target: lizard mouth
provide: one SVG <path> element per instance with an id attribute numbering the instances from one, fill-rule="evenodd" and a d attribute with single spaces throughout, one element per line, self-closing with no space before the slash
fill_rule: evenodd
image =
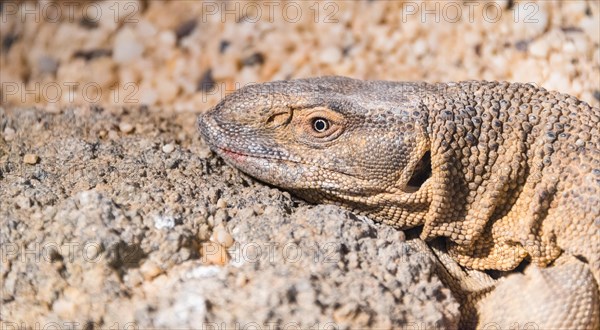
<path id="1" fill-rule="evenodd" d="M 301 163 L 301 162 L 290 159 L 287 157 L 283 157 L 274 155 L 258 153 L 251 153 L 243 152 L 224 147 L 217 146 L 217 153 L 224 158 L 231 159 L 238 161 L 243 161 L 249 158 L 260 159 L 265 159 L 281 161 L 287 161 L 297 163 Z"/>
<path id="2" fill-rule="evenodd" d="M 249 155 L 224 148 L 218 147 L 219 153 L 224 157 L 233 159 L 237 161 L 243 161 L 246 157 L 250 156 Z"/>

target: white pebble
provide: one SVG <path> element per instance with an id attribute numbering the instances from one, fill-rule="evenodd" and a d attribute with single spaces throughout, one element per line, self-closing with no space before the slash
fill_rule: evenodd
<path id="1" fill-rule="evenodd" d="M 83 191 L 78 194 L 77 197 L 81 206 L 84 207 L 89 205 L 93 205 L 95 203 L 99 202 L 100 198 L 100 195 L 96 192 L 92 190 L 86 190 L 88 191 Z"/>
<path id="2" fill-rule="evenodd" d="M 596 20 L 592 17 L 587 17 L 582 20 L 581 25 L 582 29 L 585 31 L 585 35 L 591 39 L 591 41 L 595 42 L 596 43 L 600 42 L 600 29 L 598 29 L 598 25 L 597 20 Z"/>
<path id="3" fill-rule="evenodd" d="M 163 146 L 162 149 L 163 152 L 168 154 L 175 150 L 175 146 L 171 143 L 170 143 Z"/>
<path id="4" fill-rule="evenodd" d="M 427 52 L 427 43 L 426 41 L 422 39 L 418 39 L 414 44 L 412 48 L 414 55 L 418 56 L 423 55 Z"/>
<path id="5" fill-rule="evenodd" d="M 164 31 L 159 34 L 158 37 L 159 42 L 165 47 L 171 47 L 175 46 L 177 40 L 176 37 L 175 33 L 169 30 L 170 31 Z"/>
<path id="6" fill-rule="evenodd" d="M 20 195 L 22 196 L 18 196 L 15 200 L 17 206 L 22 209 L 28 209 L 32 206 L 32 202 L 30 198 Z"/>
<path id="7" fill-rule="evenodd" d="M 140 57 L 143 53 L 145 48 L 143 44 L 137 41 L 134 32 L 130 29 L 124 28 L 116 35 L 114 44 L 113 49 L 113 58 L 115 62 L 122 64 L 128 63 Z"/>
<path id="8" fill-rule="evenodd" d="M 172 102 L 180 92 L 179 86 L 170 79 L 166 78 L 167 79 L 159 79 L 156 85 L 158 93 L 158 99 L 164 104 Z"/>
<path id="9" fill-rule="evenodd" d="M 4 139 L 8 142 L 12 141 L 14 139 L 16 131 L 10 127 L 6 127 L 3 133 L 4 135 Z"/>
<path id="10" fill-rule="evenodd" d="M 213 240 L 217 243 L 226 248 L 228 248 L 232 246 L 234 242 L 234 240 L 230 233 L 221 225 L 220 225 L 215 228 L 215 229 L 213 233 Z"/>
<path id="11" fill-rule="evenodd" d="M 320 55 L 320 61 L 323 63 L 329 64 L 333 64 L 338 63 L 341 59 L 342 55 L 341 51 L 338 47 L 334 47 L 332 46 L 323 50 Z"/>
<path id="12" fill-rule="evenodd" d="M 115 140 L 119 139 L 119 134 L 114 130 L 110 130 L 108 133 L 108 138 L 111 140 Z"/>
<path id="13" fill-rule="evenodd" d="M 148 87 L 141 87 L 140 90 L 140 95 L 139 100 L 140 104 L 146 105 L 150 106 L 156 104 L 156 103 L 158 99 L 158 94 L 156 90 L 152 88 Z"/>
<path id="14" fill-rule="evenodd" d="M 546 58 L 548 54 L 550 47 L 550 46 L 549 42 L 545 39 L 539 39 L 530 44 L 529 48 L 529 52 L 533 55 L 539 57 Z"/>
<path id="15" fill-rule="evenodd" d="M 156 35 L 158 31 L 156 27 L 150 22 L 147 20 L 140 20 L 136 26 L 136 31 L 142 39 L 154 38 Z"/>
<path id="16" fill-rule="evenodd" d="M 129 123 L 125 122 L 121 122 L 119 125 L 119 130 L 124 133 L 128 133 L 132 132 L 134 127 Z"/>
<path id="17" fill-rule="evenodd" d="M 218 225 L 223 223 L 226 222 L 229 216 L 227 211 L 225 210 L 227 209 L 219 209 L 215 212 L 214 219 L 214 224 Z"/>
<path id="18" fill-rule="evenodd" d="M 210 266 L 200 266 L 195 268 L 191 270 L 186 274 L 188 278 L 205 278 L 214 277 L 224 270 L 224 268 L 222 267 L 217 266 L 213 265 L 208 265 Z"/>
<path id="19" fill-rule="evenodd" d="M 172 229 L 175 225 L 175 221 L 173 217 L 167 216 L 155 216 L 154 219 L 154 225 L 156 229 Z"/>

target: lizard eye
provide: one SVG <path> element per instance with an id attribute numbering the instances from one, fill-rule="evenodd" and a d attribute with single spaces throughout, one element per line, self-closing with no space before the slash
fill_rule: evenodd
<path id="1" fill-rule="evenodd" d="M 313 128 L 316 132 L 321 133 L 322 133 L 328 130 L 330 126 L 330 125 L 329 121 L 323 118 L 315 118 L 313 121 Z"/>
<path id="2" fill-rule="evenodd" d="M 323 144 L 335 140 L 344 130 L 346 120 L 342 115 L 324 108 L 314 108 L 305 112 L 299 110 L 294 120 L 293 118 L 294 124 L 292 127 L 294 131 L 294 135 L 301 141 L 317 147 L 323 146 Z"/>

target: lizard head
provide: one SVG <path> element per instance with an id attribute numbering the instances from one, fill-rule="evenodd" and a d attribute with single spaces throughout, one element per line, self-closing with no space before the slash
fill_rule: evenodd
<path id="1" fill-rule="evenodd" d="M 363 81 L 340 77 L 324 77 L 265 83 L 247 86 L 226 97 L 198 120 L 200 133 L 211 148 L 229 164 L 262 181 L 286 189 L 311 202 L 328 202 L 342 205 L 381 220 L 403 226 L 396 218 L 402 217 L 402 208 L 414 211 L 417 207 L 410 202 L 428 203 L 421 188 L 428 163 L 426 156 L 429 147 L 425 130 L 426 113 L 418 108 L 416 93 L 411 92 L 418 85 Z"/>

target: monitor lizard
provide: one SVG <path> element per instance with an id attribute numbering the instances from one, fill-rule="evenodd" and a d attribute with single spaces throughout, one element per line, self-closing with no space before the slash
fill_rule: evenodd
<path id="1" fill-rule="evenodd" d="M 517 327 L 600 328 L 600 110 L 571 96 L 543 89 L 530 84 L 478 81 L 446 83 L 367 81 L 335 76 L 250 84 L 226 97 L 198 120 L 199 131 L 210 147 L 228 163 L 255 178 L 287 190 L 312 203 L 333 203 L 400 229 L 420 227 L 420 240 L 412 241 L 419 249 L 430 249 L 442 275 L 464 307 L 461 322 L 466 327 Z"/>

